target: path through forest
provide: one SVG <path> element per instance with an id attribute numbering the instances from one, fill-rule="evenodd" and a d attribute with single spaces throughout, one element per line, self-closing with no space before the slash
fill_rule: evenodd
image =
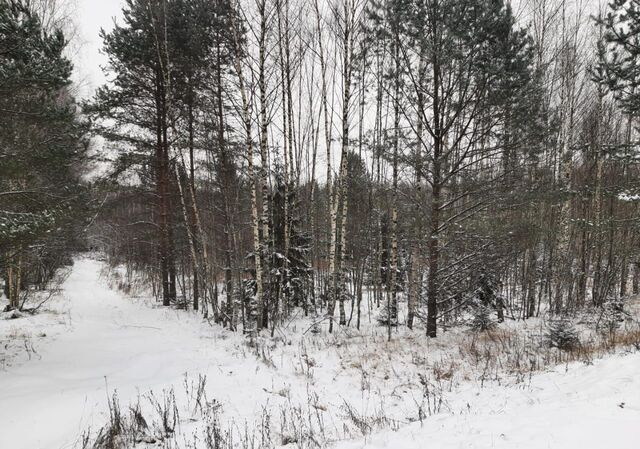
<path id="1" fill-rule="evenodd" d="M 205 370 L 217 362 L 212 349 L 215 345 L 208 339 L 200 320 L 178 311 L 158 309 L 124 298 L 119 292 L 109 289 L 100 277 L 101 262 L 84 258 L 76 261 L 71 274 L 64 284 L 63 291 L 68 301 L 71 329 L 36 348 L 39 354 L 34 359 L 0 373 L 0 448 L 23 449 L 57 449 L 70 448 L 87 425 L 100 426 L 104 424 L 106 401 L 106 384 L 110 391 L 117 390 L 124 404 L 140 390 L 159 389 L 178 382 L 185 372 Z M 8 320 L 0 326 L 12 323 Z"/>

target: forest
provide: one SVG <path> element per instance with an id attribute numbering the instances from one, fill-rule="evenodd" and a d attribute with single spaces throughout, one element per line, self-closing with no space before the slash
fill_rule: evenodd
<path id="1" fill-rule="evenodd" d="M 449 355 L 471 344 L 467 357 L 494 382 L 504 370 L 540 370 L 640 346 L 640 159 L 637 115 L 640 109 L 640 0 L 321 0 L 119 0 L 121 14 L 99 32 L 105 82 L 86 96 L 79 95 L 74 75 L 75 3 L 70 0 L 0 0 L 0 273 L 2 317 L 16 327 L 0 329 L 0 342 L 15 341 L 24 329 L 20 322 L 44 316 L 66 286 L 92 279 L 94 267 L 119 296 L 148 299 L 147 308 L 171 321 L 166 330 L 179 336 L 204 327 L 275 370 L 270 350 L 312 365 L 306 350 L 292 357 L 285 342 L 298 341 L 323 355 L 359 337 L 383 351 L 414 358 L 438 349 Z M 217 428 L 205 445 L 169 442 L 178 432 L 167 423 L 172 409 L 165 398 L 157 400 L 165 437 L 126 441 L 116 398 L 107 384 L 109 426 L 101 433 L 83 435 L 82 449 L 141 448 L 326 447 L 348 437 L 328 434 L 324 443 L 292 433 L 292 441 L 266 438 L 263 414 L 258 441 Z M 357 429 L 398 429 L 398 421 L 367 416 L 345 401 L 341 409 Z M 418 420 L 441 409 L 428 380 L 420 376 L 422 402 Z M 212 422 L 202 377 L 186 394 Z M 14 343 L 6 343 L 2 364 L 24 350 Z M 630 448 L 631 434 L 622 432 L 619 448 Z M 295 419 L 283 413 L 282 436 Z M 377 447 L 399 447 L 391 436 Z M 132 405 L 132 423 L 145 419 Z M 182 343 L 180 336 L 162 343 L 168 347 Z"/>
<path id="2" fill-rule="evenodd" d="M 455 321 L 466 308 L 494 307 L 498 319 L 536 316 L 542 309 L 561 314 L 639 292 L 635 235 L 637 178 L 634 151 L 634 31 L 617 35 L 625 5 L 613 5 L 592 20 L 587 5 L 531 1 L 527 26 L 516 19 L 511 6 L 500 1 L 462 1 L 313 3 L 259 2 L 252 6 L 204 1 L 127 2 L 123 24 L 103 36 L 112 83 L 99 89 L 87 109 L 115 169 L 95 187 L 104 202 L 88 238 L 115 263 L 124 264 L 130 276 L 144 275 L 164 305 L 179 302 L 249 336 L 282 324 L 297 307 L 329 326 L 359 325 L 365 288 L 373 292 L 364 300 L 374 302 L 378 320 L 390 327 L 417 325 L 435 338 L 439 322 Z M 398 319 L 398 301 L 407 303 L 405 317 Z M 486 294 L 475 304 L 480 289 Z"/>

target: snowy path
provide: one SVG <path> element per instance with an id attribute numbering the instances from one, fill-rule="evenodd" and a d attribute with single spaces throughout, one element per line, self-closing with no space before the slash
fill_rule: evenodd
<path id="1" fill-rule="evenodd" d="M 72 328 L 38 348 L 41 357 L 0 373 L 0 449 L 69 449 L 87 425 L 101 426 L 104 422 L 104 411 L 106 404 L 105 376 L 110 391 L 117 389 L 124 405 L 139 390 L 160 389 L 178 383 L 185 372 L 208 371 L 215 359 L 210 352 L 215 346 L 198 320 L 192 316 L 174 311 L 158 309 L 123 299 L 119 293 L 109 289 L 99 277 L 101 263 L 87 259 L 79 259 L 64 286 L 64 292 L 69 304 Z"/>

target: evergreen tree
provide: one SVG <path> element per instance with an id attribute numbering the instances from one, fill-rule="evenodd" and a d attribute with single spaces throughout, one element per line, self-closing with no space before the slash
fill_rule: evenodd
<path id="1" fill-rule="evenodd" d="M 501 0 L 435 0 L 417 1 L 392 0 L 372 4 L 371 17 L 376 37 L 384 40 L 393 70 L 389 75 L 391 87 L 385 88 L 393 102 L 393 141 L 402 140 L 398 129 L 405 127 L 413 131 L 417 149 L 413 149 L 412 164 L 430 189 L 426 202 L 427 220 L 427 335 L 436 337 L 438 304 L 448 305 L 464 275 L 458 258 L 467 259 L 463 266 L 473 269 L 477 261 L 471 261 L 454 248 L 460 239 L 459 223 L 468 220 L 488 201 L 477 193 L 482 190 L 486 193 L 497 186 L 495 179 L 485 173 L 474 162 L 495 158 L 502 155 L 512 173 L 518 157 L 514 139 L 499 135 L 518 135 L 532 115 L 521 98 L 525 92 L 529 98 L 536 92 L 532 87 L 535 79 L 532 67 L 532 46 L 525 30 L 519 30 L 510 6 Z M 485 240 L 468 238 L 464 240 L 465 252 L 480 254 Z M 397 145 L 391 144 L 387 150 L 394 165 L 398 162 Z M 394 175 L 394 192 L 398 191 Z M 403 117 L 397 118 L 398 109 Z"/>
<path id="2" fill-rule="evenodd" d="M 152 217 L 155 221 L 159 271 L 162 285 L 163 304 L 168 305 L 176 299 L 176 222 L 180 214 L 174 196 L 174 183 L 175 159 L 182 164 L 182 148 L 188 149 L 190 157 L 189 184 L 189 195 L 183 193 L 180 201 L 190 205 L 188 232 L 194 235 L 196 225 L 194 168 L 195 126 L 198 95 L 206 80 L 205 76 L 212 65 L 222 61 L 211 59 L 215 44 L 220 45 L 219 39 L 231 25 L 230 15 L 234 11 L 231 2 L 222 1 L 214 7 L 207 1 L 167 0 L 127 0 L 123 10 L 124 22 L 108 33 L 102 32 L 104 51 L 110 59 L 106 71 L 113 81 L 97 90 L 95 100 L 86 109 L 96 120 L 96 127 L 99 132 L 117 146 L 120 153 L 119 164 L 121 169 L 136 168 L 140 177 L 152 179 L 156 210 Z M 198 280 L 194 266 L 194 282 Z M 198 305 L 196 296 L 194 306 Z"/>
<path id="3" fill-rule="evenodd" d="M 28 1 L 14 0 L 0 3 L 0 244 L 0 269 L 5 275 L 6 292 L 12 308 L 20 307 L 19 291 L 28 284 L 45 284 L 60 265 L 68 263 L 70 251 L 81 246 L 79 229 L 86 210 L 85 190 L 80 181 L 80 168 L 86 157 L 85 125 L 78 119 L 76 105 L 70 91 L 72 64 L 63 54 L 68 42 L 61 30 L 45 31 L 39 17 L 31 8 Z"/>
<path id="4" fill-rule="evenodd" d="M 593 76 L 596 82 L 605 84 L 615 95 L 627 112 L 636 114 L 640 109 L 640 0 L 613 0 L 609 3 L 607 14 L 603 16 L 599 16 L 596 21 L 603 31 L 601 38 L 598 43 L 598 53 L 599 61 L 593 72 Z"/>
<path id="5" fill-rule="evenodd" d="M 293 307 L 302 307 L 307 314 L 309 307 L 308 296 L 311 279 L 311 268 L 308 261 L 310 249 L 310 238 L 301 229 L 301 220 L 299 214 L 300 205 L 296 198 L 294 189 L 285 189 L 284 180 L 281 172 L 277 171 L 272 201 L 273 215 L 273 222 L 271 234 L 273 241 L 271 257 L 271 284 L 269 296 L 272 300 L 272 313 L 275 319 L 280 312 L 288 315 Z M 288 228 L 289 235 L 289 245 L 285 250 L 285 232 Z M 288 195 L 288 214 L 285 216 L 285 194 Z M 285 220 L 289 220 L 288 226 L 285 228 Z"/>
<path id="6" fill-rule="evenodd" d="M 150 164 L 155 181 L 157 214 L 155 218 L 158 232 L 157 237 L 163 304 L 168 305 L 176 299 L 175 280 L 175 260 L 173 234 L 173 218 L 170 194 L 170 171 L 169 142 L 170 125 L 176 109 L 170 109 L 173 48 L 169 46 L 167 20 L 170 16 L 166 11 L 167 1 L 146 2 L 135 0 L 127 0 L 123 13 L 124 24 L 115 26 L 110 33 L 101 32 L 104 43 L 104 51 L 110 60 L 106 73 L 113 77 L 112 82 L 98 89 L 94 102 L 86 110 L 95 118 L 108 121 L 99 130 L 105 137 L 120 144 L 123 160 L 130 164 Z"/>

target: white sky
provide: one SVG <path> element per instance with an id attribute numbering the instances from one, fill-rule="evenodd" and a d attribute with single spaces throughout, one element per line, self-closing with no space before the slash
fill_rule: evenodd
<path id="1" fill-rule="evenodd" d="M 100 66 L 106 64 L 106 57 L 101 54 L 102 42 L 99 36 L 100 29 L 110 30 L 113 26 L 114 18 L 120 18 L 123 0 L 75 0 L 76 10 L 73 20 L 77 28 L 77 41 L 74 46 L 78 49 L 72 55 L 75 67 L 75 73 L 74 77 L 80 88 L 80 96 L 84 98 L 90 97 L 98 86 L 104 83 L 105 79 Z"/>

